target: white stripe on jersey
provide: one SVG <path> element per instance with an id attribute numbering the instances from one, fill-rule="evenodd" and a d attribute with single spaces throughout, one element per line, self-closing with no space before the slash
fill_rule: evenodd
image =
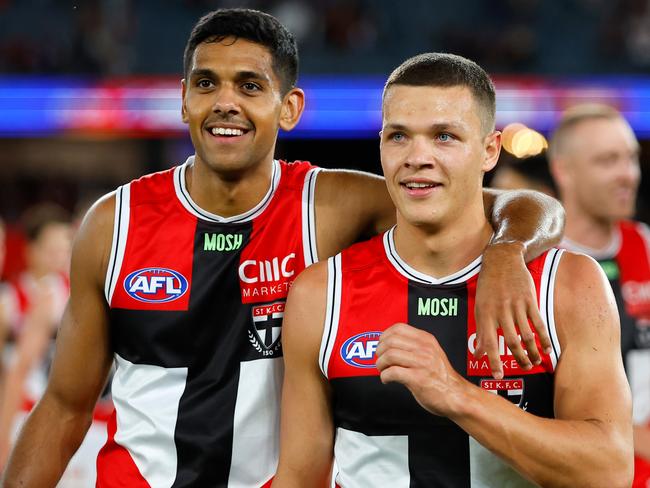
<path id="1" fill-rule="evenodd" d="M 552 343 L 552 351 L 550 355 L 554 370 L 561 354 L 561 349 L 556 330 L 554 308 L 554 291 L 556 274 L 564 249 L 550 249 L 546 256 L 540 283 L 540 301 L 539 305 L 540 313 Z"/>
<path id="2" fill-rule="evenodd" d="M 527 480 L 513 468 L 482 445 L 469 435 L 470 485 L 471 488 L 489 488 L 496 487 L 519 488 L 532 488 L 538 486 Z"/>
<path id="3" fill-rule="evenodd" d="M 302 231 L 303 251 L 306 267 L 318 261 L 315 214 L 315 190 L 316 180 L 321 168 L 313 168 L 306 173 L 303 187 L 302 198 Z"/>
<path id="4" fill-rule="evenodd" d="M 319 356 L 319 363 L 321 370 L 326 378 L 328 377 L 327 371 L 335 340 L 337 335 L 340 315 L 342 277 L 341 268 L 341 253 L 328 259 L 328 276 L 327 303 L 326 314 Z"/>
<path id="5" fill-rule="evenodd" d="M 109 260 L 105 282 L 105 298 L 110 306 L 112 298 L 120 273 L 126 246 L 128 233 L 130 212 L 130 184 L 126 184 L 118 188 L 115 192 L 115 212 L 111 252 Z"/>
<path id="6" fill-rule="evenodd" d="M 336 480 L 338 485 L 347 488 L 385 487 L 396 488 L 408 488 L 410 484 L 408 450 L 408 435 L 396 435 L 368 436 L 364 434 L 342 428 L 337 428 L 335 444 L 335 459 L 339 470 Z"/>
<path id="7" fill-rule="evenodd" d="M 228 487 L 259 487 L 272 478 L 277 471 L 280 433 L 280 407 L 284 368 L 283 359 L 280 357 L 241 362 L 233 425 L 232 459 L 228 482 Z"/>
<path id="8" fill-rule="evenodd" d="M 177 455 L 174 437 L 178 414 L 179 402 L 185 388 L 188 368 L 167 368 L 151 365 L 135 364 L 115 354 L 117 367 L 112 384 L 112 391 L 116 414 L 117 428 L 114 438 L 115 442 L 128 450 L 140 473 L 152 488 L 170 488 L 175 481 L 177 472 Z"/>

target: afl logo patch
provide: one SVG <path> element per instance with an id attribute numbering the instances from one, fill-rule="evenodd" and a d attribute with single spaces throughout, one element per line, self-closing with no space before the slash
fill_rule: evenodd
<path id="1" fill-rule="evenodd" d="M 170 269 L 152 267 L 154 268 L 146 268 L 135 271 L 129 274 L 124 281 L 124 289 L 130 296 L 139 301 L 149 303 L 162 303 L 174 301 L 184 295 L 188 288 L 188 281 L 183 275 L 176 271 Z"/>
<path id="2" fill-rule="evenodd" d="M 381 332 L 375 331 L 371 331 L 358 334 L 346 340 L 342 346 L 340 352 L 342 359 L 349 365 L 360 368 L 376 368 L 376 362 L 375 356 Z"/>

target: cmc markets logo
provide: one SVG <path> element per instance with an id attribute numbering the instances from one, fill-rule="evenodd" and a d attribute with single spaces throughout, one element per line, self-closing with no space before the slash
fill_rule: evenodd
<path id="1" fill-rule="evenodd" d="M 127 293 L 132 297 L 137 300 L 148 303 L 163 303 L 176 300 L 186 293 L 188 286 L 188 282 L 186 278 L 177 271 L 166 268 L 151 267 L 138 270 L 129 274 L 124 281 L 124 287 Z"/>
<path id="2" fill-rule="evenodd" d="M 239 265 L 239 276 L 241 281 L 248 284 L 271 282 L 276 282 L 292 277 L 295 273 L 292 262 L 295 257 L 295 253 L 291 253 L 283 258 L 275 257 L 269 260 L 246 260 Z"/>
<path id="3" fill-rule="evenodd" d="M 375 355 L 381 333 L 377 331 L 370 331 L 361 333 L 347 339 L 342 346 L 340 352 L 342 359 L 349 365 L 360 368 L 374 368 L 376 364 Z"/>

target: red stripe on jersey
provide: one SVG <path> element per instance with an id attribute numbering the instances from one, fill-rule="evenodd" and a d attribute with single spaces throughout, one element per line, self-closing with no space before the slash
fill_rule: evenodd
<path id="1" fill-rule="evenodd" d="M 626 312 L 630 315 L 637 318 L 650 318 L 650 257 L 648 249 L 648 244 L 639 230 L 639 223 L 626 221 L 619 224 L 622 239 L 621 247 L 615 259 L 619 262 L 621 289 L 625 304 Z"/>
<path id="2" fill-rule="evenodd" d="M 108 438 L 106 443 L 99 452 L 97 460 L 97 477 L 96 488 L 120 488 L 124 487 L 135 488 L 151 488 L 149 484 L 140 473 L 128 450 L 115 442 L 114 437 L 117 428 L 116 419 L 116 414 L 114 411 L 108 423 Z"/>
<path id="3" fill-rule="evenodd" d="M 128 236 L 122 265 L 110 306 L 115 308 L 146 310 L 187 311 L 189 302 L 191 285 L 196 218 L 184 209 L 176 197 L 173 182 L 173 169 L 144 177 L 131 183 L 130 192 L 131 206 Z M 151 235 L 157 235 L 156 242 L 151 241 Z M 169 229 L 169 232 L 160 232 L 159 229 Z"/>
<path id="4" fill-rule="evenodd" d="M 305 268 L 305 261 L 302 242 L 302 207 L 296 204 L 295 196 L 284 197 L 288 193 L 302 192 L 306 172 L 315 167 L 306 162 L 287 163 L 280 160 L 281 170 L 281 178 L 274 196 L 267 209 L 253 221 L 253 228 L 249 243 L 241 252 L 239 271 L 239 277 L 243 303 L 257 303 L 286 299 L 288 291 L 295 278 Z"/>
<path id="5" fill-rule="evenodd" d="M 377 236 L 370 241 L 348 248 L 341 256 L 341 266 L 345 273 L 342 281 L 341 304 L 342 322 L 334 343 L 327 371 L 330 379 L 347 377 L 378 376 L 379 372 L 374 365 L 376 361 L 375 352 L 380 333 L 398 322 L 406 323 L 408 319 L 408 280 L 394 278 L 396 271 L 390 266 L 367 266 L 385 258 L 382 236 Z M 365 288 L 357 286 L 353 276 L 358 273 L 365 277 L 363 281 L 373 288 L 371 294 Z M 379 291 L 382 295 L 377 297 Z"/>

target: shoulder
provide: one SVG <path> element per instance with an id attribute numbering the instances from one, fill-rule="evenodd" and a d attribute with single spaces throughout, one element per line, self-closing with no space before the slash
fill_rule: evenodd
<path id="1" fill-rule="evenodd" d="M 362 171 L 338 169 L 323 169 L 319 175 L 317 186 L 318 190 L 330 190 L 340 192 L 343 197 L 346 190 L 359 191 L 386 191 L 385 183 L 383 177 Z"/>
<path id="2" fill-rule="evenodd" d="M 576 335 L 592 335 L 596 333 L 609 336 L 618 334 L 619 322 L 615 298 L 608 280 L 599 264 L 592 258 L 584 254 L 564 251 L 557 272 L 555 288 L 555 315 L 561 340 Z"/>
<path id="3" fill-rule="evenodd" d="M 116 200 L 116 191 L 105 195 L 96 201 L 87 212 L 75 236 L 72 259 L 72 271 L 78 270 L 92 273 L 100 283 L 107 268 L 113 236 L 113 230 L 115 218 Z"/>
<path id="4" fill-rule="evenodd" d="M 292 285 L 289 292 L 289 301 L 298 301 L 302 303 L 315 300 L 320 295 L 324 296 L 325 290 L 327 289 L 328 271 L 328 260 L 315 263 L 302 271 Z"/>

